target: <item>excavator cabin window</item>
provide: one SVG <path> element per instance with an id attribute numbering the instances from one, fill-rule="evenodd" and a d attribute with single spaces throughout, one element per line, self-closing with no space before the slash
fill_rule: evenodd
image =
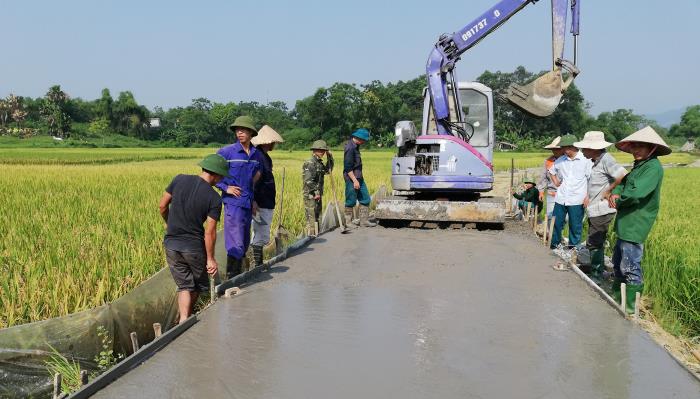
<path id="1" fill-rule="evenodd" d="M 465 137 L 461 137 L 454 129 L 453 134 L 464 139 L 475 147 L 487 147 L 489 144 L 489 118 L 488 97 L 483 93 L 477 90 L 469 88 L 462 88 L 460 91 L 460 98 L 462 113 L 465 123 L 464 125 Z M 437 134 L 437 129 L 435 124 L 433 108 L 431 100 L 429 111 L 428 126 L 428 134 Z M 452 122 L 457 122 L 458 120 L 455 110 L 451 87 L 448 94 L 450 114 L 450 118 Z"/>

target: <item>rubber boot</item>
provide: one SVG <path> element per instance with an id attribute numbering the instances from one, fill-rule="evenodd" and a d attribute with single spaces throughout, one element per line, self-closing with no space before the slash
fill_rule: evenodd
<path id="1" fill-rule="evenodd" d="M 357 228 L 356 227 L 356 226 L 353 222 L 353 207 L 345 207 L 344 213 L 345 219 L 345 224 L 346 228 L 351 229 Z"/>
<path id="2" fill-rule="evenodd" d="M 623 280 L 617 277 L 613 279 L 612 293 L 612 297 L 618 305 L 621 301 L 621 284 Z"/>
<path id="3" fill-rule="evenodd" d="M 226 279 L 230 279 L 236 276 L 242 272 L 241 267 L 242 263 L 241 260 L 230 256 L 227 257 L 226 274 Z"/>
<path id="4" fill-rule="evenodd" d="M 363 227 L 375 227 L 377 224 L 373 222 L 369 221 L 369 208 L 370 207 L 362 205 L 364 206 L 360 206 L 359 215 L 360 213 L 360 226 Z"/>
<path id="5" fill-rule="evenodd" d="M 626 314 L 630 315 L 634 314 L 635 309 L 636 297 L 636 293 L 639 292 L 641 296 L 643 289 L 643 284 L 626 284 Z"/>
<path id="6" fill-rule="evenodd" d="M 254 264 L 253 267 L 259 267 L 263 265 L 263 246 L 251 245 L 252 252 L 253 256 L 253 260 Z"/>
<path id="7" fill-rule="evenodd" d="M 604 266 L 604 249 L 595 248 L 590 250 L 591 266 L 591 277 L 596 279 L 600 279 L 603 277 L 603 273 L 605 269 Z"/>

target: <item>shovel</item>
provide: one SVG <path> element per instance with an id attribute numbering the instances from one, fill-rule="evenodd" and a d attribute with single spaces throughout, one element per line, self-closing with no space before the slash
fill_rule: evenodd
<path id="1" fill-rule="evenodd" d="M 343 234 L 350 233 L 346 225 L 345 227 L 344 219 L 341 214 L 339 208 L 339 204 L 337 199 L 334 181 L 332 170 L 330 174 L 331 190 L 332 192 L 335 205 L 334 206 L 336 210 L 336 212 L 341 230 L 341 234 Z"/>
<path id="2" fill-rule="evenodd" d="M 282 224 L 283 220 L 284 193 L 285 186 L 286 170 L 287 169 L 283 168 L 282 178 L 281 193 L 280 209 L 278 225 L 274 238 L 275 248 L 275 253 L 280 254 L 283 249 L 284 241 L 288 238 L 290 234 Z"/>

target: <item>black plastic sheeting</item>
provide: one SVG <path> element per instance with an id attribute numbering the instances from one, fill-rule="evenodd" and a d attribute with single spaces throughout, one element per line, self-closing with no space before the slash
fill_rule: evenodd
<path id="1" fill-rule="evenodd" d="M 140 345 L 154 340 L 153 323 L 160 323 L 163 331 L 167 331 L 173 324 L 177 312 L 176 289 L 168 268 L 164 268 L 133 290 L 109 304 L 85 311 L 65 316 L 8 328 L 0 330 L 0 397 L 51 397 L 53 380 L 44 363 L 50 358 L 51 346 L 64 356 L 80 363 L 82 368 L 93 372 L 96 368 L 93 358 L 102 350 L 101 341 L 97 334 L 97 330 L 100 326 L 111 332 L 113 339 L 113 351 L 129 355 L 132 351 L 130 336 L 130 332 L 136 332 Z"/>

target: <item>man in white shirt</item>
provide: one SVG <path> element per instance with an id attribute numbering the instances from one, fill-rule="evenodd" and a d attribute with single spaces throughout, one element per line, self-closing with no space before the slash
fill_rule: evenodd
<path id="1" fill-rule="evenodd" d="M 599 131 L 591 131 L 586 133 L 582 141 L 575 143 L 576 147 L 580 148 L 586 158 L 593 162 L 590 180 L 588 186 L 588 194 L 589 202 L 585 204 L 588 217 L 588 235 L 586 245 L 590 252 L 591 262 L 591 274 L 593 278 L 601 277 L 604 269 L 604 247 L 609 227 L 617 211 L 609 205 L 608 198 L 611 192 L 623 179 L 627 172 L 606 150 L 612 143 L 605 141 L 604 133 Z"/>
<path id="2" fill-rule="evenodd" d="M 555 249 L 560 244 L 562 231 L 567 215 L 569 223 L 569 246 L 577 246 L 581 240 L 583 225 L 584 205 L 588 200 L 588 184 L 591 174 L 592 164 L 573 144 L 579 140 L 573 135 L 569 134 L 562 137 L 559 146 L 564 149 L 564 155 L 557 159 L 550 171 L 557 190 L 553 215 L 556 219 L 552 236 L 551 249 Z"/>

